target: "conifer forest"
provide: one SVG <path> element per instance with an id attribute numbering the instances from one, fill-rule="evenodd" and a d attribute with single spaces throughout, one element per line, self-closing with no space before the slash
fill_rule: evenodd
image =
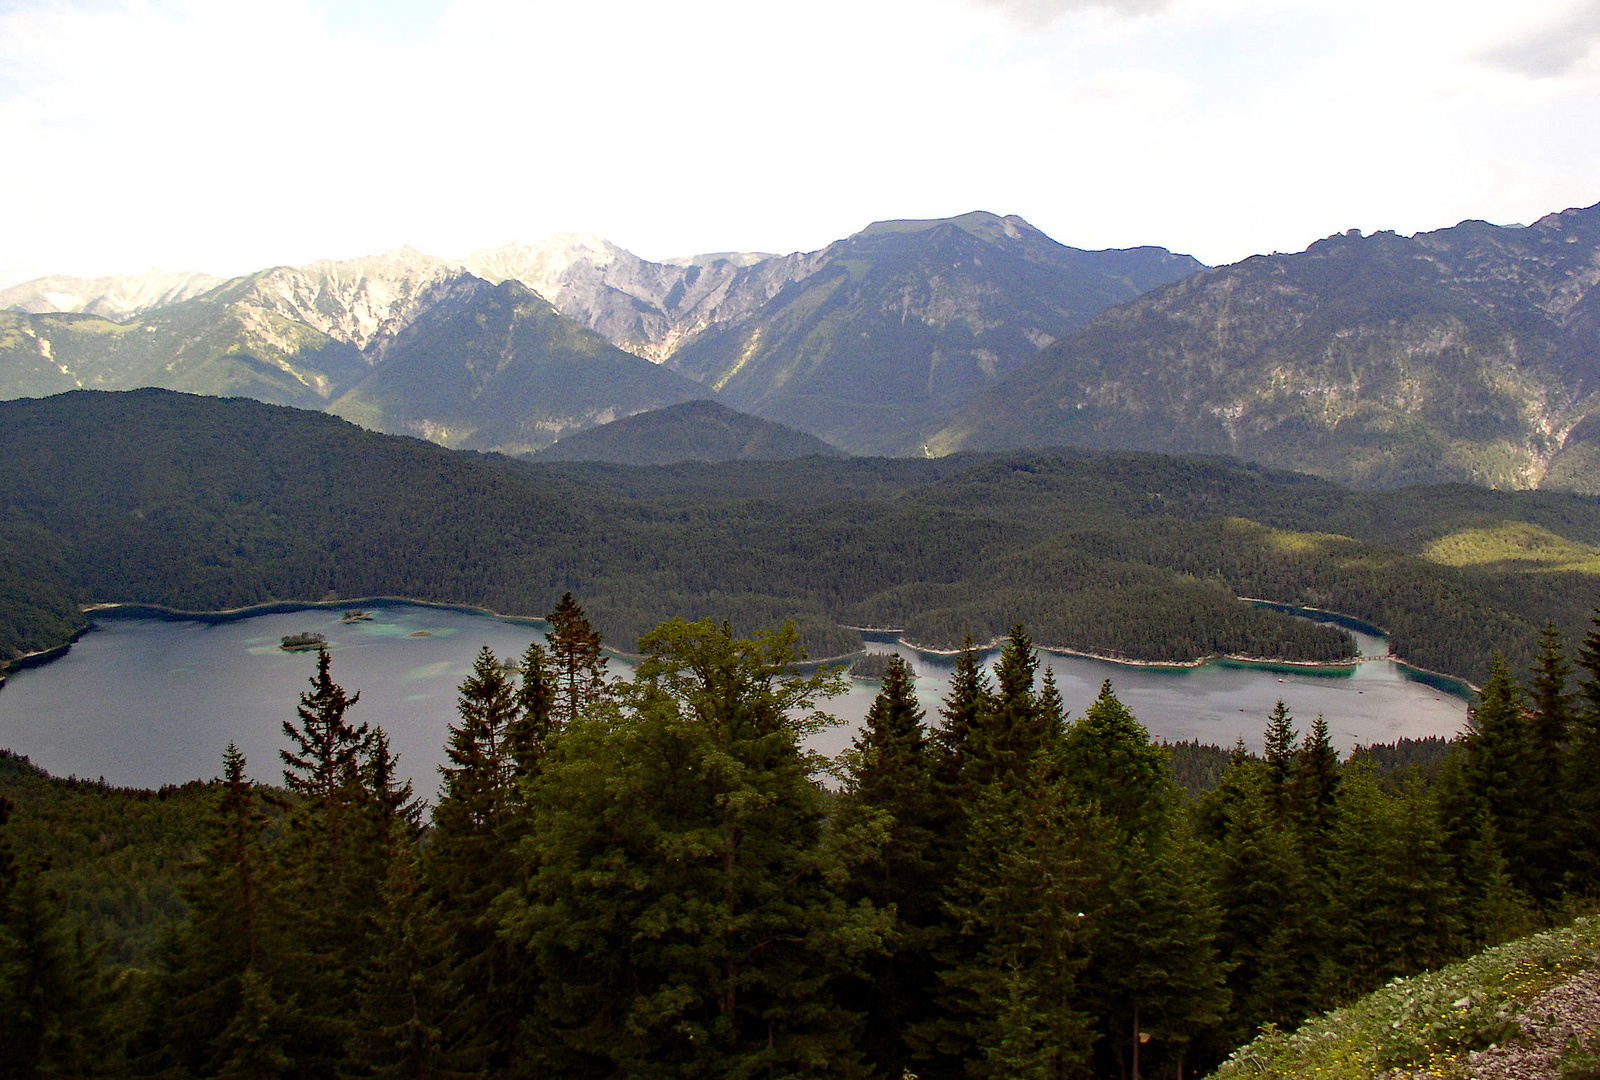
<path id="1" fill-rule="evenodd" d="M 793 627 L 740 639 L 725 622 L 669 620 L 644 636 L 633 681 L 610 676 L 598 633 L 569 593 L 520 658 L 480 652 L 460 692 L 437 804 L 424 808 L 400 774 L 381 725 L 361 716 L 360 689 L 341 687 L 330 652 L 317 650 L 299 703 L 285 702 L 281 761 L 252 763 L 230 749 L 214 782 L 140 797 L 168 808 L 178 884 L 149 948 L 132 954 L 88 926 L 48 855 L 73 849 L 25 842 L 32 803 L 0 797 L 0 1076 L 202 1078 L 862 1078 L 972 1080 L 1201 1076 L 1266 1025 L 1285 1027 L 1383 984 L 1586 911 L 1600 882 L 1600 622 L 1570 656 L 1552 629 L 1526 673 L 1497 662 L 1463 736 L 1448 747 L 1372 748 L 1343 761 L 1320 717 L 1265 716 L 1265 754 L 1201 750 L 1155 743 L 1108 683 L 1083 714 L 1070 717 L 1024 626 L 1012 629 L 991 672 L 969 647 L 933 714 L 918 704 L 908 664 L 893 656 L 854 747 L 835 762 L 804 749 L 844 677 L 839 668 L 803 668 Z M 103 791 L 60 790 L 132 820 L 145 813 Z M 1174 757 L 1205 780 L 1180 786 Z"/>

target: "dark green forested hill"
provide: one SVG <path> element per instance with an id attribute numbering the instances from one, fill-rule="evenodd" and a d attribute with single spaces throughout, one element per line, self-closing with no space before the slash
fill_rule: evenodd
<path id="1" fill-rule="evenodd" d="M 814 436 L 738 411 L 708 399 L 698 399 L 639 413 L 570 434 L 530 456 L 541 461 L 596 461 L 630 465 L 659 465 L 686 461 L 781 460 L 817 455 L 836 456 L 841 452 Z"/>
<path id="2" fill-rule="evenodd" d="M 124 393 L 79 392 L 0 404 L 0 654 L 9 657 L 63 643 L 83 622 L 80 604 L 129 600 L 205 611 L 276 600 L 398 595 L 542 616 L 566 590 L 578 594 L 606 639 L 622 647 L 668 616 L 729 618 L 746 631 L 794 618 L 812 655 L 837 655 L 860 647 L 852 626 L 902 627 L 919 644 L 956 647 L 966 634 L 987 642 L 1023 620 L 1043 644 L 1135 659 L 1181 661 L 1221 653 L 1328 662 L 1350 653 L 1342 633 L 1239 602 L 1238 595 L 1344 611 L 1388 629 L 1399 653 L 1423 666 L 1479 680 L 1496 650 L 1523 665 L 1548 621 L 1576 640 L 1594 605 L 1600 565 L 1600 500 L 1567 494 L 1487 492 L 1459 485 L 1374 494 L 1222 459 L 1049 452 L 932 460 L 836 459 L 635 467 L 513 461 L 363 431 L 333 417 L 258 403 L 147 390 Z"/>

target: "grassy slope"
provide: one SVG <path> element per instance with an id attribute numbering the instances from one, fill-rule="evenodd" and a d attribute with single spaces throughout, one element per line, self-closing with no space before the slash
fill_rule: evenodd
<path id="1" fill-rule="evenodd" d="M 1466 1077 L 1463 1059 L 1467 1053 L 1516 1037 L 1516 1017 L 1539 994 L 1581 970 L 1600 964 L 1600 917 L 1589 916 L 1564 927 L 1505 944 L 1439 970 L 1395 981 L 1350 1005 L 1310 1020 L 1292 1033 L 1268 1031 L 1240 1049 L 1212 1075 L 1218 1080 L 1255 1076 L 1270 1080 L 1316 1077 L 1326 1080 L 1368 1080 L 1395 1068 L 1437 1077 Z M 1573 1046 L 1569 1059 L 1575 1068 L 1586 1048 Z"/>

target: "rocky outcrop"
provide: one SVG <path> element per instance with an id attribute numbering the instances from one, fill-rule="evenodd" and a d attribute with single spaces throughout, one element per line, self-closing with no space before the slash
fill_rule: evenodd
<path id="1" fill-rule="evenodd" d="M 93 315 L 112 321 L 122 321 L 151 310 L 180 302 L 201 294 L 221 284 L 223 279 L 197 272 L 169 272 L 153 270 L 143 274 L 129 274 L 90 279 L 61 276 L 52 276 L 33 280 L 0 291 L 0 310 L 31 314 L 58 312 Z"/>
<path id="2" fill-rule="evenodd" d="M 1366 486 L 1460 479 L 1495 486 L 1600 491 L 1600 230 L 1600 207 L 1552 214 L 1529 227 L 1500 227 L 1476 221 L 1418 236 L 1342 234 L 1327 238 L 1300 254 L 1261 256 L 1194 276 L 1107 312 L 994 387 L 928 441 L 932 452 L 1052 444 L 1227 453 Z"/>
<path id="3" fill-rule="evenodd" d="M 706 330 L 745 319 L 787 284 L 812 272 L 814 257 L 800 254 L 781 257 L 758 253 L 726 253 L 674 259 L 663 263 L 649 262 L 595 235 L 562 234 L 533 245 L 512 245 L 474 253 L 464 262 L 468 269 L 489 281 L 517 280 L 536 291 L 563 312 L 623 348 L 657 362 L 664 362 Z"/>

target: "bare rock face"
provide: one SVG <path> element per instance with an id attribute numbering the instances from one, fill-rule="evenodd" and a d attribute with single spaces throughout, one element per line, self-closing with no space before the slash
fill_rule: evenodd
<path id="1" fill-rule="evenodd" d="M 1599 206 L 1549 215 L 1529 227 L 1500 227 L 1476 220 L 1417 236 L 1347 233 L 1320 240 L 1301 253 L 1256 257 L 1204 272 L 1104 313 L 1003 380 L 928 439 L 933 452 L 1055 443 L 1192 453 L 1224 453 L 1366 487 L 1462 480 L 1504 488 L 1546 487 L 1600 494 L 1600 270 Z"/>
<path id="2" fill-rule="evenodd" d="M 33 280 L 0 291 L 0 310 L 31 314 L 58 312 L 92 315 L 119 322 L 156 308 L 171 305 L 201 294 L 221 284 L 223 279 L 197 272 L 169 272 L 153 270 L 142 274 L 129 274 L 90 279 L 61 276 L 52 276 Z"/>
<path id="3" fill-rule="evenodd" d="M 469 271 L 492 282 L 518 280 L 549 300 L 557 309 L 629 351 L 661 364 L 708 328 L 742 320 L 788 283 L 810 273 L 813 259 L 803 255 L 781 257 L 758 253 L 723 253 L 651 263 L 596 235 L 561 234 L 532 245 L 515 244 L 474 253 L 464 263 Z"/>
<path id="4" fill-rule="evenodd" d="M 442 301 L 470 294 L 474 284 L 461 265 L 407 248 L 401 248 L 376 256 L 337 261 L 321 260 L 302 267 L 276 267 L 229 282 L 214 298 L 265 312 L 308 326 L 334 339 L 356 346 L 373 362 L 381 359 L 390 342 L 423 312 Z"/>

